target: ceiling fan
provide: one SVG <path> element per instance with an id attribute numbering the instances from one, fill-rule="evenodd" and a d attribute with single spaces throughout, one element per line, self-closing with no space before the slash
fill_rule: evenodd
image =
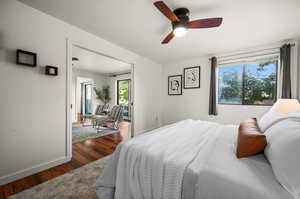
<path id="1" fill-rule="evenodd" d="M 217 27 L 221 25 L 223 19 L 219 17 L 217 18 L 210 18 L 202 19 L 191 21 L 189 19 L 189 10 L 186 8 L 180 8 L 176 9 L 173 11 L 162 1 L 156 1 L 158 2 L 154 2 L 155 7 L 157 7 L 162 14 L 163 14 L 171 21 L 173 30 L 172 32 L 168 34 L 166 38 L 161 42 L 162 44 L 166 44 L 170 42 L 175 36 L 177 37 L 181 37 L 185 35 L 188 29 L 210 28 Z"/>

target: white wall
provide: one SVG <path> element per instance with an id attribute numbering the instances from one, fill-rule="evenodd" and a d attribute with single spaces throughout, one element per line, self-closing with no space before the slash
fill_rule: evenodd
<path id="1" fill-rule="evenodd" d="M 226 124 L 236 124 L 245 119 L 252 117 L 261 117 L 271 107 L 267 106 L 257 106 L 235 105 L 218 105 L 218 116 L 209 116 L 208 113 L 209 98 L 210 78 L 210 67 L 209 56 L 199 58 L 191 59 L 180 62 L 165 64 L 163 68 L 163 83 L 164 89 L 163 94 L 164 98 L 163 115 L 163 124 L 169 124 L 181 120 L 190 118 L 193 119 L 209 120 Z M 201 89 L 183 89 L 183 95 L 175 96 L 167 96 L 168 89 L 167 86 L 168 76 L 172 75 L 183 74 L 183 68 L 194 66 L 201 66 Z M 299 84 L 297 74 L 299 71 L 297 67 L 298 62 L 297 59 L 297 46 L 293 48 L 291 60 L 293 91 L 294 96 L 297 97 L 297 90 L 299 90 Z"/>
<path id="2" fill-rule="evenodd" d="M 80 101 L 81 103 L 81 87 L 80 83 L 88 81 L 92 82 L 96 87 L 97 88 L 101 88 L 104 86 L 109 85 L 109 77 L 105 75 L 93 72 L 75 69 L 73 69 L 72 78 L 72 90 L 75 92 L 72 92 L 72 104 L 74 105 L 74 109 L 72 109 L 72 120 L 73 122 L 77 121 L 77 113 L 80 113 L 81 106 Z M 94 113 L 98 104 L 104 104 L 99 100 L 98 100 L 96 95 L 94 91 L 92 91 L 92 107 L 93 113 Z"/>
<path id="3" fill-rule="evenodd" d="M 22 177 L 68 160 L 66 153 L 66 76 L 67 50 L 66 39 L 70 39 L 79 45 L 123 60 L 134 64 L 135 68 L 134 72 L 135 80 L 134 84 L 135 106 L 134 112 L 135 120 L 134 130 L 137 135 L 147 129 L 157 127 L 160 123 L 160 115 L 161 101 L 157 100 L 161 95 L 161 79 L 162 69 L 160 65 L 116 45 L 77 28 L 14 0 L 0 0 L 0 88 L 1 98 L 0 109 L 1 113 L 0 126 L 1 131 L 0 138 L 0 184 Z M 15 65 L 15 50 L 18 48 L 38 53 L 38 68 L 33 68 Z M 55 77 L 44 76 L 41 68 L 46 65 L 59 66 L 59 75 Z"/>

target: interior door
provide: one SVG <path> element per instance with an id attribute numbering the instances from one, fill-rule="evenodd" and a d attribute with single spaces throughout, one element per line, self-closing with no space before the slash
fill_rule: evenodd
<path id="1" fill-rule="evenodd" d="M 130 121 L 131 119 L 131 80 L 129 79 L 126 79 L 122 80 L 117 80 L 117 103 L 118 105 L 122 105 L 123 109 L 123 119 L 126 120 Z"/>

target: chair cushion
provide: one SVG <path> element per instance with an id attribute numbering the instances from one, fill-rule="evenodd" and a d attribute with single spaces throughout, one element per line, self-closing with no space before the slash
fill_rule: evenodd
<path id="1" fill-rule="evenodd" d="M 117 105 L 113 106 L 113 107 L 109 115 L 109 118 L 114 121 L 120 120 L 119 119 L 120 115 L 122 111 L 122 106 L 118 105 Z"/>
<path id="2" fill-rule="evenodd" d="M 99 115 L 102 114 L 104 106 L 105 105 L 98 105 L 97 109 L 96 110 L 95 115 Z"/>
<path id="3" fill-rule="evenodd" d="M 109 111 L 110 103 L 109 105 L 108 103 L 104 105 L 102 111 L 102 112 L 106 111 L 107 113 Z"/>

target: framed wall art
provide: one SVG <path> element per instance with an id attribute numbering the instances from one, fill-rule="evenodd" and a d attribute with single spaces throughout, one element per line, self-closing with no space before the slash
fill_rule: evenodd
<path id="1" fill-rule="evenodd" d="M 184 87 L 185 89 L 189 89 L 200 88 L 200 66 L 194 66 L 196 67 L 192 67 L 184 68 Z"/>
<path id="2" fill-rule="evenodd" d="M 174 75 L 172 76 L 168 76 L 168 95 L 182 95 L 182 75 Z"/>
<path id="3" fill-rule="evenodd" d="M 45 73 L 46 75 L 57 76 L 58 74 L 58 67 L 52 66 L 46 66 L 45 69 Z"/>
<path id="4" fill-rule="evenodd" d="M 16 64 L 21 65 L 29 66 L 32 67 L 36 67 L 37 65 L 37 54 L 32 52 L 22 50 L 18 49 L 17 48 L 16 55 Z"/>

